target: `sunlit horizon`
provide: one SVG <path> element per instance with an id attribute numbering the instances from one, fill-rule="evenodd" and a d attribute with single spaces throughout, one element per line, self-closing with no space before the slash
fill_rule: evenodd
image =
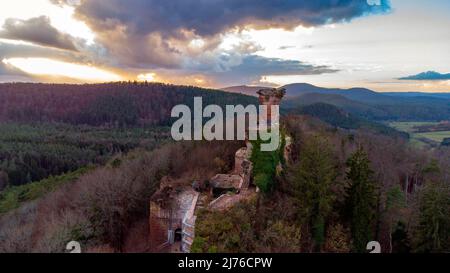
<path id="1" fill-rule="evenodd" d="M 12 65 L 14 67 L 32 75 L 46 76 L 59 77 L 57 76 L 73 79 L 84 80 L 92 82 L 113 81 L 119 81 L 124 79 L 120 76 L 108 71 L 86 65 L 70 63 L 43 58 L 12 58 L 10 59 L 3 59 L 2 62 L 7 65 Z"/>

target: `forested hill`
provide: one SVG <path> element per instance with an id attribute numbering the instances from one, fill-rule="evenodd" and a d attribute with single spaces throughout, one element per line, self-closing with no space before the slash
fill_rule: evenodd
<path id="1" fill-rule="evenodd" d="M 75 124 L 126 126 L 147 125 L 164 125 L 169 121 L 171 108 L 175 105 L 183 103 L 188 105 L 193 104 L 193 96 L 202 96 L 204 104 L 242 104 L 257 103 L 256 98 L 238 94 L 231 94 L 221 91 L 189 86 L 183 86 L 155 83 L 140 83 L 119 82 L 115 83 L 93 84 L 76 85 L 72 84 L 9 83 L 0 84 L 0 121 L 31 122 L 63 122 Z"/>
<path id="2" fill-rule="evenodd" d="M 284 99 L 282 107 L 287 108 L 295 108 L 306 105 L 317 103 L 327 103 L 343 109 L 348 112 L 367 119 L 381 121 L 387 120 L 410 121 L 425 121 L 450 120 L 450 99 L 427 96 L 405 97 L 399 95 L 395 96 L 390 96 L 362 89 L 352 89 L 346 90 L 322 89 L 317 87 L 309 89 L 297 89 L 287 86 L 291 93 Z M 292 94 L 297 94 L 295 97 Z"/>
<path id="3" fill-rule="evenodd" d="M 353 129 L 371 130 L 376 133 L 387 135 L 393 137 L 408 139 L 409 135 L 407 133 L 398 131 L 395 129 L 378 122 L 372 121 L 347 112 L 333 105 L 321 102 L 302 106 L 291 110 L 289 113 L 308 115 L 319 119 L 335 127 L 352 130 Z"/>
<path id="4" fill-rule="evenodd" d="M 286 90 L 286 95 L 283 101 L 282 107 L 286 109 L 293 109 L 303 106 L 319 103 L 324 103 L 333 105 L 357 116 L 376 121 L 431 121 L 450 120 L 450 93 L 443 93 L 397 92 L 383 93 L 364 88 L 352 88 L 348 89 L 334 88 L 326 88 L 304 83 L 294 83 L 283 86 Z M 256 91 L 264 87 L 252 86 L 231 86 L 233 87 L 222 88 L 222 90 L 233 93 L 238 93 L 250 95 L 255 95 Z"/>

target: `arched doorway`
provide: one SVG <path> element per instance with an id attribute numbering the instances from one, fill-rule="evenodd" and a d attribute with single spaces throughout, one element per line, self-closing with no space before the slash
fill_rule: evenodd
<path id="1" fill-rule="evenodd" d="M 180 242 L 182 239 L 182 232 L 181 228 L 179 228 L 175 230 L 175 233 L 174 238 L 175 242 Z"/>

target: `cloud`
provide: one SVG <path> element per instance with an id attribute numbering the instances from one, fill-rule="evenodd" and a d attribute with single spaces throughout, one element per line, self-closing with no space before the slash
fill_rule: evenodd
<path id="1" fill-rule="evenodd" d="M 12 67 L 8 66 L 7 65 L 1 58 L 0 61 L 0 76 L 11 75 L 16 75 L 20 73 L 20 71 L 15 71 Z"/>
<path id="2" fill-rule="evenodd" d="M 387 1 L 380 1 L 380 5 L 369 5 L 367 0 L 319 0 L 315 1 L 305 0 L 289 0 L 283 1 L 261 0 L 179 0 L 164 1 L 154 0 L 131 0 L 127 1 L 115 0 L 106 1 L 102 0 L 82 0 L 81 4 L 77 6 L 77 13 L 98 30 L 108 29 L 113 25 L 119 24 L 127 26 L 130 31 L 142 34 L 157 32 L 165 33 L 174 36 L 178 35 L 180 30 L 187 30 L 201 36 L 212 36 L 232 28 L 250 25 L 257 27 L 277 27 L 292 28 L 299 25 L 312 26 L 349 20 L 370 13 L 385 11 L 390 8 Z"/>
<path id="3" fill-rule="evenodd" d="M 38 46 L 32 47 L 14 45 L 14 51 L 0 42 L 0 59 L 2 54 L 10 57 L 41 57 L 70 62 L 76 62 L 121 69 L 125 72 L 136 71 L 140 74 L 161 71 L 168 75 L 169 71 L 186 79 L 205 82 L 210 79 L 220 85 L 242 83 L 256 82 L 266 75 L 308 75 L 337 72 L 326 66 L 316 66 L 298 61 L 262 57 L 255 54 L 263 48 L 241 31 L 249 28 L 256 29 L 266 29 L 276 27 L 290 30 L 300 25 L 313 26 L 349 21 L 358 17 L 388 11 L 390 6 L 387 0 L 382 0 L 380 6 L 371 6 L 364 0 L 279 0 L 172 0 L 168 1 L 152 0 L 49 0 L 54 4 L 60 6 L 69 5 L 74 7 L 74 17 L 85 23 L 95 35 L 95 44 L 89 44 L 80 42 L 68 34 L 60 32 L 50 25 L 50 19 L 44 16 L 26 20 L 8 19 L 0 33 L 0 37 L 31 42 Z M 231 40 L 234 45 L 223 46 Z"/>
<path id="4" fill-rule="evenodd" d="M 156 69 L 151 71 L 155 73 L 155 81 L 168 82 L 178 84 L 186 84 L 203 86 L 208 87 L 219 87 L 247 84 L 260 84 L 264 76 L 273 75 L 315 75 L 327 73 L 334 73 L 339 71 L 326 66 L 316 66 L 298 61 L 294 60 L 286 60 L 274 58 L 268 58 L 252 54 L 244 56 L 227 56 L 222 54 L 221 61 L 224 65 L 217 69 Z M 150 73 L 141 70 L 137 73 Z"/>
<path id="5" fill-rule="evenodd" d="M 6 64 L 0 56 L 0 82 L 8 82 L 21 81 L 25 81 L 29 82 L 33 81 L 32 77 L 30 77 L 26 74 L 10 65 Z"/>
<path id="6" fill-rule="evenodd" d="M 0 82 L 15 81 L 25 81 L 29 82 L 39 80 L 45 80 L 44 78 L 36 75 L 32 75 L 20 70 L 12 65 L 3 61 L 6 60 L 16 58 L 44 58 L 61 61 L 61 62 L 93 64 L 95 66 L 101 65 L 101 62 L 95 62 L 96 58 L 91 58 L 89 52 L 83 52 L 83 53 L 75 51 L 59 50 L 54 48 L 19 42 L 15 42 L 11 40 L 0 40 Z"/>
<path id="7" fill-rule="evenodd" d="M 286 60 L 274 58 L 270 58 L 254 55 L 248 55 L 243 58 L 240 64 L 223 71 L 206 72 L 207 75 L 224 85 L 250 83 L 258 83 L 261 79 L 261 77 L 269 75 L 315 75 L 327 73 L 334 73 L 339 71 L 326 66 L 316 66 L 298 61 L 294 60 Z M 226 59 L 227 55 L 222 57 Z"/>
<path id="8" fill-rule="evenodd" d="M 290 49 L 295 48 L 296 48 L 296 46 L 288 45 L 284 45 L 282 46 L 281 46 L 277 49 L 282 50 Z"/>
<path id="9" fill-rule="evenodd" d="M 20 40 L 34 43 L 39 45 L 74 51 L 77 50 L 74 42 L 74 38 L 69 35 L 60 32 L 50 24 L 50 19 L 46 15 L 25 20 L 23 20 L 10 18 L 6 20 L 3 26 L 3 30 L 0 31 L 0 37 L 3 38 L 15 40 Z"/>
<path id="10" fill-rule="evenodd" d="M 0 41 L 0 81 L 8 81 L 7 79 L 14 81 L 18 77 L 25 77 L 27 74 L 17 69 L 10 65 L 6 64 L 4 60 L 10 57 L 19 56 L 24 56 L 43 55 L 48 54 L 47 50 L 43 48 L 20 44 L 15 44 L 5 43 Z"/>
<path id="11" fill-rule="evenodd" d="M 269 75 L 311 75 L 327 73 L 333 73 L 338 71 L 325 66 L 315 66 L 298 61 L 294 60 L 286 60 L 275 58 L 266 58 L 261 56 L 253 55 L 249 55 L 244 58 L 242 64 L 237 66 L 232 69 L 234 73 L 254 74 L 257 75 L 262 74 Z"/>
<path id="12" fill-rule="evenodd" d="M 345 21 L 365 15 L 387 11 L 390 7 L 387 0 L 382 0 L 379 6 L 368 5 L 367 0 L 323 0 L 319 1 L 299 0 L 274 1 L 270 0 L 172 0 L 168 1 L 152 0 L 107 0 L 51 0 L 58 5 L 66 4 L 75 6 L 75 16 L 86 23 L 96 35 L 96 40 L 102 44 L 119 62 L 128 67 L 139 67 L 178 68 L 187 62 L 185 58 L 190 57 L 189 45 L 192 40 L 201 39 L 205 42 L 204 51 L 212 50 L 218 45 L 224 34 L 230 31 L 239 31 L 247 27 L 258 29 L 265 29 L 275 27 L 292 29 L 300 25 L 309 26 L 314 26 Z"/>
<path id="13" fill-rule="evenodd" d="M 9 40 L 4 40 L 0 39 L 0 62 L 4 59 L 15 58 L 33 58 L 37 57 L 53 59 L 68 62 L 88 63 L 94 65 L 102 65 L 104 57 L 99 53 L 95 52 L 95 47 L 86 47 L 85 51 L 81 52 L 75 51 L 61 50 L 49 47 L 41 46 L 32 44 L 24 43 L 17 43 L 13 41 Z"/>
<path id="14" fill-rule="evenodd" d="M 443 80 L 450 80 L 450 73 L 446 74 L 442 74 L 438 72 L 432 71 L 427 71 L 429 72 L 425 72 L 410 76 L 404 77 L 399 78 L 399 80 Z"/>

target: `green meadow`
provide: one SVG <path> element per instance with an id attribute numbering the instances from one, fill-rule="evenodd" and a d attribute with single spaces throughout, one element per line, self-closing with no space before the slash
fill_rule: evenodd
<path id="1" fill-rule="evenodd" d="M 429 141 L 435 142 L 439 144 L 446 138 L 450 138 L 450 131 L 423 132 L 419 133 L 415 133 L 414 127 L 418 126 L 438 124 L 438 122 L 389 122 L 388 125 L 398 130 L 406 132 L 410 134 L 410 140 L 412 144 L 418 146 L 423 146 L 431 143 Z"/>

